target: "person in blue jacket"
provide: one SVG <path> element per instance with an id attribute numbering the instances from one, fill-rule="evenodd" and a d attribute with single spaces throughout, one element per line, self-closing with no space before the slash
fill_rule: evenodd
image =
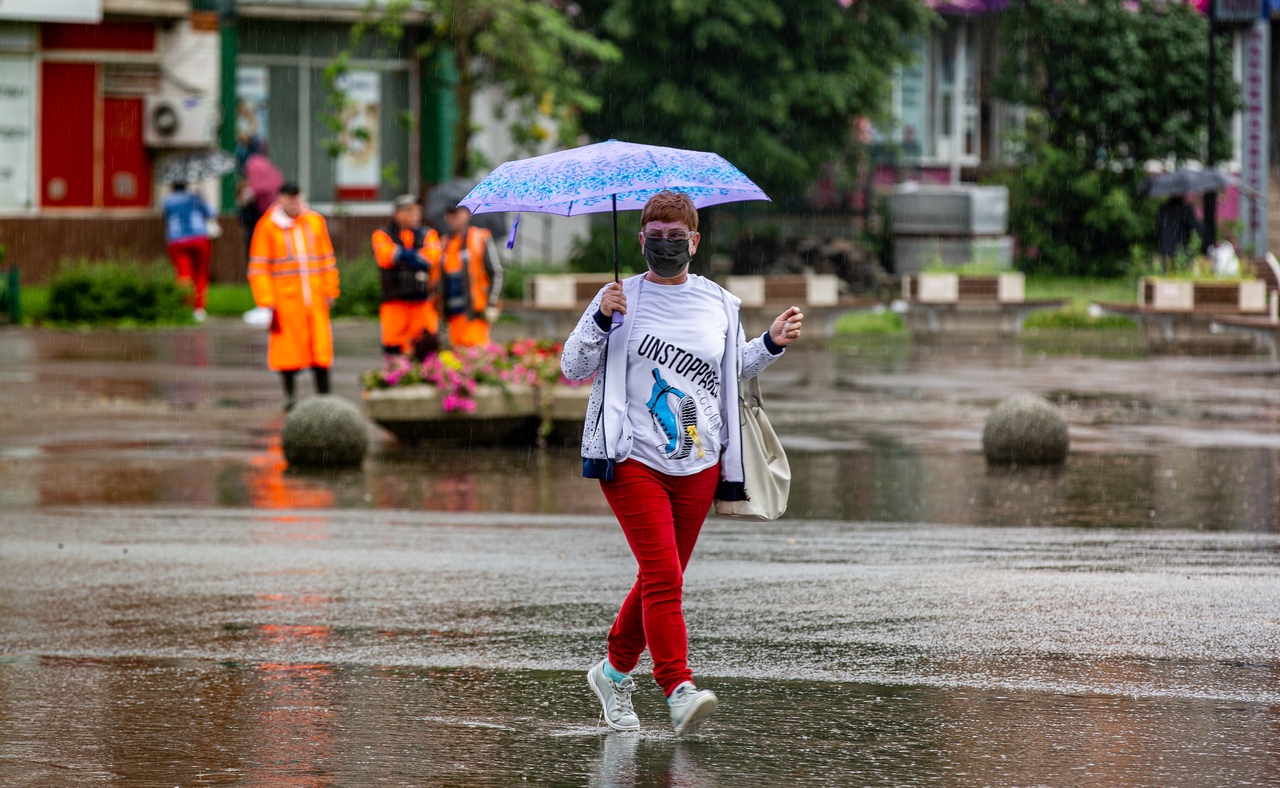
<path id="1" fill-rule="evenodd" d="M 194 312 L 197 321 L 202 322 L 206 316 L 206 303 L 212 251 L 208 225 L 217 215 L 201 195 L 188 191 L 186 182 L 174 182 L 172 191 L 163 202 L 163 214 L 168 254 L 175 268 L 178 283 L 192 287 Z"/>

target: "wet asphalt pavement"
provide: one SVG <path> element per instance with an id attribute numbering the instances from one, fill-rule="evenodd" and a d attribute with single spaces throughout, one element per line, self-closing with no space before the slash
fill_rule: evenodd
<path id="1" fill-rule="evenodd" d="M 685 582 L 692 666 L 722 705 L 703 735 L 675 740 L 657 687 L 638 670 L 641 735 L 606 733 L 582 674 L 600 655 L 606 630 L 635 569 L 597 488 L 578 477 L 573 450 L 403 448 L 375 430 L 373 455 L 359 471 L 302 474 L 285 468 L 278 448 L 279 398 L 256 333 L 225 323 L 206 330 L 130 334 L 0 331 L 0 785 L 764 785 L 1280 785 L 1280 388 L 1280 366 L 1263 359 L 1153 359 L 1032 343 L 996 348 L 940 348 L 881 341 L 788 355 L 765 378 L 770 413 L 786 440 L 798 478 L 787 520 L 757 525 L 709 519 Z M 1071 420 L 1073 457 L 1059 470 L 988 470 L 976 448 L 983 416 L 998 398 L 1023 389 L 1051 395 Z M 376 329 L 355 324 L 338 329 L 338 391 L 356 397 L 355 375 L 375 363 Z"/>

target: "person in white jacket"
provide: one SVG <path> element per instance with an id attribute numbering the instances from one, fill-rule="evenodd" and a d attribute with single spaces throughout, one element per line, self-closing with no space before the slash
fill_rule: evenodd
<path id="1" fill-rule="evenodd" d="M 687 661 L 687 634 L 682 607 L 683 575 L 712 500 L 746 500 L 740 441 L 738 382 L 760 373 L 800 336 L 804 314 L 794 305 L 777 317 L 766 333 L 747 342 L 740 323 L 738 299 L 708 279 L 687 272 L 699 242 L 697 210 L 687 195 L 663 190 L 649 200 L 642 214 L 639 240 L 649 271 L 607 286 L 596 295 L 565 344 L 561 364 L 567 378 L 581 380 L 595 374 L 582 438 L 583 476 L 598 479 L 639 565 L 638 577 L 609 632 L 607 657 L 588 671 L 588 682 L 601 702 L 607 724 L 620 731 L 640 728 L 629 697 L 635 686 L 629 675 L 647 646 L 654 663 L 654 678 L 666 694 L 676 735 L 691 732 L 716 708 L 715 694 L 695 687 Z"/>

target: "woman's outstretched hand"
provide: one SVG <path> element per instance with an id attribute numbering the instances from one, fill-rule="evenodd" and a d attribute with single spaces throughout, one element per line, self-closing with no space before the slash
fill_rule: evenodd
<path id="1" fill-rule="evenodd" d="M 798 307 L 792 306 L 774 320 L 769 330 L 770 337 L 777 346 L 784 347 L 795 341 L 800 337 L 804 315 Z"/>
<path id="2" fill-rule="evenodd" d="M 610 285 L 603 295 L 599 309 L 606 317 L 610 317 L 615 311 L 625 315 L 626 313 L 626 299 L 623 293 L 622 285 L 618 282 L 615 282 Z"/>

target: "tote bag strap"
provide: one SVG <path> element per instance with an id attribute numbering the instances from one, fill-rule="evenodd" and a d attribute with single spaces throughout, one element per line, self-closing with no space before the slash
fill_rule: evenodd
<path id="1" fill-rule="evenodd" d="M 758 375 L 744 381 L 740 379 L 739 384 L 739 389 L 742 395 L 742 399 L 749 404 L 753 404 L 760 408 L 764 407 L 761 389 L 759 381 Z"/>

